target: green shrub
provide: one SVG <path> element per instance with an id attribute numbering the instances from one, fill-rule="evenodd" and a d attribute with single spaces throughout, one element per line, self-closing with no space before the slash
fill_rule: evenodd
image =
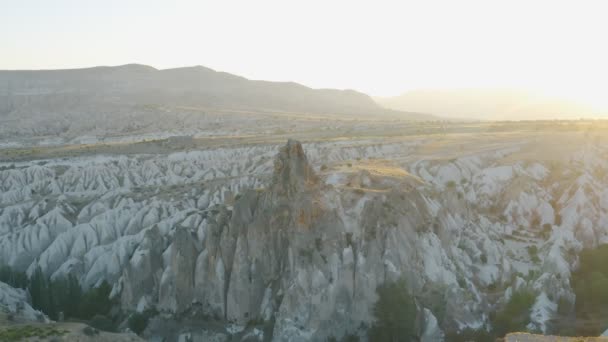
<path id="1" fill-rule="evenodd" d="M 347 334 L 342 338 L 341 342 L 359 342 L 360 340 L 359 336 L 355 334 Z"/>
<path id="2" fill-rule="evenodd" d="M 497 336 L 502 337 L 510 332 L 525 331 L 527 326 L 530 322 L 530 312 L 536 298 L 535 293 L 526 290 L 522 290 L 513 293 L 509 301 L 502 310 L 496 313 L 492 319 L 494 330 Z"/>
<path id="3" fill-rule="evenodd" d="M 149 309 L 141 313 L 136 312 L 131 315 L 128 320 L 128 325 L 129 329 L 139 335 L 144 331 L 147 326 L 150 319 L 159 313 L 153 309 Z"/>
<path id="4" fill-rule="evenodd" d="M 579 268 L 572 275 L 571 284 L 573 284 L 576 300 L 574 308 L 577 320 L 595 322 L 596 326 L 588 324 L 582 325 L 577 331 L 579 334 L 592 335 L 600 334 L 608 323 L 608 261 L 608 245 L 602 245 L 595 249 L 585 249 L 580 254 Z"/>
<path id="5" fill-rule="evenodd" d="M 0 266 L 0 282 L 3 282 L 15 288 L 26 289 L 28 284 L 28 278 L 24 272 L 13 271 L 10 267 L 6 266 Z"/>
<path id="6" fill-rule="evenodd" d="M 416 319 L 417 311 L 414 300 L 410 295 L 405 281 L 401 280 L 396 282 L 386 283 L 377 288 L 378 300 L 375 304 L 373 310 L 375 321 L 369 332 L 369 338 L 371 342 L 382 341 L 409 341 L 414 339 L 414 324 Z"/>
<path id="7" fill-rule="evenodd" d="M 460 288 L 465 289 L 467 288 L 467 283 L 465 279 L 461 277 L 458 277 L 457 281 Z"/>
<path id="8" fill-rule="evenodd" d="M 417 298 L 420 302 L 419 304 L 424 307 L 429 309 L 433 314 L 436 318 L 440 326 L 446 318 L 447 314 L 447 306 L 446 304 L 449 300 L 448 296 L 450 292 L 447 286 L 443 285 L 427 286 L 423 291 Z"/>
<path id="9" fill-rule="evenodd" d="M 129 329 L 139 335 L 140 334 L 144 331 L 147 326 L 148 321 L 146 317 L 143 315 L 138 313 L 134 313 L 128 320 L 128 323 Z"/>
<path id="10" fill-rule="evenodd" d="M 535 255 L 531 257 L 531 261 L 536 264 L 540 263 L 541 261 L 541 260 L 538 255 Z"/>
<path id="11" fill-rule="evenodd" d="M 359 336 L 355 334 L 345 334 L 339 341 L 342 342 L 359 342 L 360 340 Z M 338 340 L 335 336 L 329 336 L 326 341 L 329 342 L 338 342 Z"/>
<path id="12" fill-rule="evenodd" d="M 91 289 L 83 295 L 79 308 L 79 317 L 85 319 L 90 319 L 97 315 L 108 315 L 113 305 L 112 301 L 109 298 L 112 288 L 105 280 L 99 287 Z"/>
<path id="13" fill-rule="evenodd" d="M 528 246 L 527 251 L 528 249 L 528 255 L 529 253 L 532 262 L 536 263 L 540 263 L 541 260 L 540 259 L 538 255 L 538 250 L 537 246 L 533 245 L 532 246 Z"/>

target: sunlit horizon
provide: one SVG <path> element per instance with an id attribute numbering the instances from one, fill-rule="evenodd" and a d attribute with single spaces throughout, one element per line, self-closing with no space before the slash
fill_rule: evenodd
<path id="1" fill-rule="evenodd" d="M 603 41 L 608 24 L 604 19 L 606 5 L 600 1 L 448 1 L 351 3 L 347 1 L 292 3 L 277 1 L 245 2 L 178 1 L 173 3 L 157 1 L 136 1 L 82 2 L 62 0 L 57 2 L 35 1 L 6 1 L 0 14 L 0 69 L 64 69 L 136 63 L 162 69 L 200 65 L 257 80 L 292 81 L 314 88 L 354 89 L 375 97 L 395 96 L 418 89 L 517 89 L 588 105 L 599 111 L 607 110 L 608 49 Z"/>

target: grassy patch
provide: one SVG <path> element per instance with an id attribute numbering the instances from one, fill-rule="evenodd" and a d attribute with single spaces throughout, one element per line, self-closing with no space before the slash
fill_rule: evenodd
<path id="1" fill-rule="evenodd" d="M 40 326 L 24 325 L 22 326 L 15 326 L 4 328 L 0 328 L 0 341 L 17 341 L 28 340 L 34 338 L 45 338 L 55 336 L 59 337 L 64 335 L 68 333 L 68 331 L 59 329 L 53 326 Z"/>

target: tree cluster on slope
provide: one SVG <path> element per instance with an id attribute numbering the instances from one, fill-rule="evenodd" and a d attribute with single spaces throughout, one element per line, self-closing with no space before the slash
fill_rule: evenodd
<path id="1" fill-rule="evenodd" d="M 410 295 L 405 281 L 401 280 L 396 282 L 391 282 L 383 284 L 377 288 L 378 300 L 374 306 L 373 311 L 375 322 L 369 332 L 369 339 L 371 342 L 398 341 L 412 341 L 415 337 L 415 322 L 417 314 L 417 310 L 415 302 L 412 296 Z"/>
<path id="2" fill-rule="evenodd" d="M 72 274 L 65 278 L 50 279 L 38 268 L 29 280 L 28 289 L 30 293 L 32 301 L 32 306 L 48 315 L 52 319 L 57 320 L 60 312 L 62 312 L 65 318 L 70 318 L 88 320 L 92 319 L 95 315 L 108 315 L 113 305 L 109 297 L 112 287 L 105 281 L 97 288 L 92 288 L 87 291 L 83 291 L 77 279 Z"/>
<path id="3" fill-rule="evenodd" d="M 100 286 L 83 291 L 76 277 L 71 274 L 66 277 L 59 277 L 52 280 L 44 274 L 38 266 L 30 278 L 23 272 L 15 271 L 5 265 L 0 270 L 0 281 L 4 282 L 13 287 L 26 289 L 30 295 L 32 307 L 44 313 L 53 320 L 59 320 L 61 315 L 66 319 L 86 320 L 100 330 L 115 330 L 115 325 L 108 317 L 115 303 L 108 298 L 112 288 L 105 280 Z"/>
<path id="4" fill-rule="evenodd" d="M 608 324 L 608 261 L 608 245 L 602 245 L 595 249 L 585 249 L 580 253 L 579 266 L 577 270 L 572 273 L 571 283 L 576 295 L 576 301 L 574 307 L 575 315 L 576 319 L 575 324 L 575 333 L 588 336 L 598 335 L 603 332 Z"/>

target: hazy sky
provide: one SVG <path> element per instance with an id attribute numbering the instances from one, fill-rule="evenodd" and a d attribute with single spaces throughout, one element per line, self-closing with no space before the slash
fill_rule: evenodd
<path id="1" fill-rule="evenodd" d="M 566 95 L 608 107 L 608 1 L 507 0 L 453 1 L 351 1 L 223 0 L 211 1 L 99 0 L 0 0 L 0 69 L 31 69 L 64 68 L 141 63 L 160 68 L 194 65 L 202 65 L 256 79 L 300 82 L 311 87 L 353 88 L 374 95 L 396 95 L 410 89 L 458 87 L 519 87 Z"/>

